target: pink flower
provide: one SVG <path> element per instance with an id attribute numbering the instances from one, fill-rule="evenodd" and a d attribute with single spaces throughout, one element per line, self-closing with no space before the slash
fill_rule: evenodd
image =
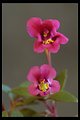
<path id="1" fill-rule="evenodd" d="M 36 38 L 35 42 L 34 43 L 34 51 L 38 53 L 42 53 L 46 48 L 51 52 L 53 53 L 57 53 L 60 48 L 60 44 L 66 44 L 68 42 L 68 38 L 66 37 L 62 34 L 58 32 L 57 31 L 60 25 L 59 21 L 55 19 L 50 19 L 42 21 L 42 19 L 36 17 L 32 17 L 34 18 L 29 19 L 27 23 L 27 30 L 30 36 Z"/>
<path id="2" fill-rule="evenodd" d="M 28 87 L 28 89 L 29 93 L 33 95 L 46 96 L 44 95 L 52 94 L 53 92 L 53 94 L 59 91 L 60 89 L 60 85 L 58 81 L 56 80 L 52 80 L 55 78 L 56 74 L 56 73 L 55 69 L 50 66 L 46 64 L 42 65 L 41 67 L 37 66 L 32 67 L 29 72 L 27 76 L 27 79 L 31 82 L 33 83 Z"/>

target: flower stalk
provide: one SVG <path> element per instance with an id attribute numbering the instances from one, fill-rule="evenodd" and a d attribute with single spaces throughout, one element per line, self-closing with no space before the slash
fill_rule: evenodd
<path id="1" fill-rule="evenodd" d="M 46 56 L 49 64 L 51 67 L 51 54 L 48 49 L 45 49 Z"/>

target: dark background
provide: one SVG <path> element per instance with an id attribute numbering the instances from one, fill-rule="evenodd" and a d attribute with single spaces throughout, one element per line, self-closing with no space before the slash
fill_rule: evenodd
<path id="1" fill-rule="evenodd" d="M 61 45 L 61 49 L 60 50 L 57 54 L 52 54 L 52 63 L 58 73 L 65 69 L 69 70 L 68 71 L 68 77 L 65 89 L 69 91 L 73 94 L 78 97 L 78 4 L 76 3 L 3 3 L 2 6 L 2 52 L 3 68 L 3 73 L 2 75 L 3 79 L 3 83 L 9 85 L 12 89 L 26 80 L 26 76 L 29 70 L 32 66 L 39 65 L 46 63 L 46 57 L 44 53 L 42 54 L 37 54 L 33 52 L 33 46 L 34 38 L 30 38 L 27 32 L 26 31 L 26 21 L 32 17 L 40 17 L 43 19 L 58 19 L 61 23 L 60 27 L 58 31 L 62 33 L 67 36 L 69 40 L 68 44 L 64 45 Z M 57 103 L 57 105 L 59 116 L 64 117 L 74 116 L 77 114 L 78 108 L 76 103 Z M 8 106 L 8 100 L 7 96 L 3 94 L 3 100 L 6 104 L 7 108 Z M 42 106 L 40 105 L 41 106 L 36 109 L 42 109 Z"/>

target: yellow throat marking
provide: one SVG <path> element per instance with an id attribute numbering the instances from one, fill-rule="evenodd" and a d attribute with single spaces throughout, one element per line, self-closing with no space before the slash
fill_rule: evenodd
<path id="1" fill-rule="evenodd" d="M 44 40 L 43 43 L 44 44 L 49 44 L 54 42 L 54 40 L 50 39 L 46 39 L 48 40 Z"/>
<path id="2" fill-rule="evenodd" d="M 47 37 L 47 33 L 43 33 L 45 34 L 42 36 Z"/>
<path id="3" fill-rule="evenodd" d="M 46 38 L 49 32 L 48 30 L 46 34 L 46 32 L 43 33 L 44 38 L 45 36 Z"/>
<path id="4" fill-rule="evenodd" d="M 39 89 L 44 92 L 49 88 L 49 84 L 48 83 L 44 83 L 45 80 L 43 80 L 39 85 Z"/>

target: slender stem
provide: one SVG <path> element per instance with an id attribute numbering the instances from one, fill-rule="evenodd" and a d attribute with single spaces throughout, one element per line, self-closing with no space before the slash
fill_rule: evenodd
<path id="1" fill-rule="evenodd" d="M 51 67 L 51 55 L 49 51 L 47 50 L 49 49 L 45 49 L 46 56 L 49 64 Z"/>

